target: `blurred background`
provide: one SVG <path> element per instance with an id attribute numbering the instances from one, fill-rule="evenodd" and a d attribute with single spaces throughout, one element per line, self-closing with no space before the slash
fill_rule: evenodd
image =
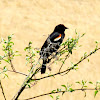
<path id="1" fill-rule="evenodd" d="M 72 62 L 76 63 L 81 57 L 86 52 L 90 53 L 89 52 L 95 49 L 95 41 L 100 41 L 100 0 L 0 0 L 0 38 L 5 38 L 6 40 L 8 35 L 14 34 L 13 39 L 14 43 L 14 50 L 18 50 L 22 56 L 18 57 L 16 57 L 13 61 L 14 66 L 16 70 L 24 73 L 28 74 L 28 70 L 30 67 L 25 65 L 25 53 L 24 49 L 28 44 L 29 40 L 33 42 L 32 46 L 36 48 L 41 48 L 41 47 L 45 40 L 48 36 L 54 29 L 55 26 L 59 24 L 63 24 L 69 28 L 69 29 L 65 31 L 66 36 L 64 40 L 64 41 L 69 37 L 75 37 L 75 29 L 79 34 L 86 33 L 84 37 L 80 39 L 79 44 L 83 46 L 82 47 L 75 50 L 71 56 L 66 62 L 62 70 L 66 69 L 70 65 L 69 62 Z M 90 57 L 89 58 L 89 62 L 86 60 L 79 64 L 79 69 L 76 71 L 71 71 L 68 75 L 60 76 L 59 75 L 54 78 L 50 78 L 39 81 L 38 82 L 35 86 L 29 89 L 25 89 L 19 98 L 23 99 L 50 92 L 55 89 L 60 88 L 61 88 L 61 85 L 69 83 L 69 84 L 73 84 L 73 88 L 80 88 L 79 85 L 75 84 L 76 81 L 81 81 L 82 79 L 87 81 L 91 81 L 95 83 L 96 81 L 100 81 L 100 51 L 97 52 Z M 2 80 L 2 84 L 4 88 L 5 94 L 7 98 L 7 100 L 11 100 L 11 99 L 16 93 L 20 87 L 24 80 L 25 76 L 13 73 L 7 72 L 9 78 L 6 78 Z M 84 99 L 84 92 L 80 91 L 76 91 L 78 92 L 69 93 L 65 93 L 62 97 L 61 93 L 56 95 L 60 95 L 60 100 L 100 100 L 100 93 L 97 94 L 96 98 L 94 98 L 94 91 L 87 91 L 87 95 Z M 58 65 L 53 64 L 51 73 L 53 73 L 58 72 L 60 63 L 58 63 Z M 45 96 L 38 98 L 34 100 L 51 100 L 53 99 L 49 96 Z M 0 100 L 4 100 L 2 93 L 0 88 Z M 42 75 L 39 73 L 37 78 L 40 77 L 47 75 L 47 74 Z M 8 64 L 8 69 L 11 69 L 9 65 Z M 47 68 L 47 72 L 50 73 L 48 69 Z M 2 67 L 1 64 L 0 67 Z M 55 94 L 54 97 L 56 97 Z"/>

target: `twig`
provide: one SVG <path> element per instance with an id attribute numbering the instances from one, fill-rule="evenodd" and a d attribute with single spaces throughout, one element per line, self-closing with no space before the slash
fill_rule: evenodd
<path id="1" fill-rule="evenodd" d="M 44 96 L 52 94 L 63 93 L 68 92 L 70 91 L 58 91 L 54 92 L 51 92 L 40 95 L 32 97 L 27 99 L 22 99 L 24 100 L 28 100 L 33 99 Z M 82 91 L 93 90 L 97 90 L 95 89 L 72 89 L 75 91 Z M 100 89 L 96 89 L 99 90 L 100 90 Z"/>
<path id="2" fill-rule="evenodd" d="M 12 100 L 17 100 L 20 95 L 22 92 L 24 90 L 27 84 L 37 72 L 39 72 L 40 69 L 41 69 L 41 67 L 38 68 L 33 74 L 31 75 L 32 72 L 34 68 L 39 62 L 41 58 L 39 58 L 38 62 L 32 67 L 31 71 L 29 73 L 25 79 L 20 89 L 18 90 L 18 92 L 15 94 L 15 96 L 12 98 Z M 31 77 L 29 78 L 29 76 Z M 30 75 L 31 75 L 31 76 Z"/>
<path id="3" fill-rule="evenodd" d="M 70 68 L 67 69 L 61 72 L 60 72 L 50 75 L 40 78 L 36 79 L 32 79 L 35 80 L 39 80 L 43 79 L 54 76 L 64 73 L 69 74 L 67 73 L 71 71 L 70 70 L 74 69 L 75 66 L 79 64 L 84 60 L 93 54 L 97 51 L 100 50 L 100 48 L 97 49 L 93 51 L 85 57 L 83 58 L 75 64 Z"/>
<path id="4" fill-rule="evenodd" d="M 25 79 L 21 87 L 17 93 L 13 98 L 12 100 L 17 100 L 20 95 L 25 88 L 28 82 L 32 79 L 33 76 L 34 76 L 37 72 L 39 72 L 40 69 L 41 69 L 41 67 L 39 67 L 32 75 L 30 76 L 31 73 L 34 68 L 39 63 L 39 61 L 37 63 L 31 70 L 28 76 Z M 37 79 L 34 79 L 34 80 L 40 80 L 45 78 L 48 78 L 48 77 L 55 76 L 55 75 L 58 75 L 62 73 L 68 72 L 67 73 L 70 72 L 70 70 L 74 69 L 75 66 L 82 62 L 82 61 L 85 60 L 87 57 L 91 56 L 92 54 L 95 53 L 97 50 L 99 50 L 100 48 L 95 49 L 95 50 L 80 60 L 80 61 L 77 62 L 76 64 L 74 64 L 71 68 L 65 70 L 66 71 L 58 72 L 58 73 Z M 30 78 L 29 79 L 27 79 L 30 76 Z M 40 60 L 40 59 L 39 59 Z"/>
<path id="5" fill-rule="evenodd" d="M 59 70 L 59 73 L 64 64 L 66 60 L 69 56 L 69 53 L 68 53 L 65 58 L 63 63 L 62 64 Z"/>
<path id="6" fill-rule="evenodd" d="M 15 68 L 14 67 L 11 59 L 11 55 L 9 51 L 8 52 L 8 56 L 10 60 L 11 67 L 14 72 L 16 72 Z"/>
<path id="7" fill-rule="evenodd" d="M 2 84 L 1 83 L 1 79 L 0 81 L 0 85 L 2 92 L 4 99 L 6 100 L 5 94 L 3 88 Z"/>
<path id="8" fill-rule="evenodd" d="M 7 71 L 16 73 L 27 76 L 28 75 L 21 72 L 9 70 L 7 68 Z M 2 68 L 0 68 L 1 70 L 5 70 Z"/>

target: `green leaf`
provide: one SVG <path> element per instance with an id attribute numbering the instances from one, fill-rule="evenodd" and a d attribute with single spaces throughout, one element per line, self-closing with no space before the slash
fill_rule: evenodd
<path id="1" fill-rule="evenodd" d="M 69 92 L 71 92 L 76 91 L 74 89 L 70 88 L 69 87 Z"/>
<path id="2" fill-rule="evenodd" d="M 83 33 L 81 37 L 82 37 L 87 33 Z"/>
<path id="3" fill-rule="evenodd" d="M 88 86 L 83 86 L 86 87 Z"/>
<path id="4" fill-rule="evenodd" d="M 3 59 L 5 62 L 10 63 L 9 60 Z"/>
<path id="5" fill-rule="evenodd" d="M 75 32 L 76 36 L 78 34 L 75 28 Z"/>
<path id="6" fill-rule="evenodd" d="M 14 42 L 10 42 L 10 44 L 14 45 Z"/>
<path id="7" fill-rule="evenodd" d="M 3 43 L 3 48 L 7 48 L 6 47 Z"/>
<path id="8" fill-rule="evenodd" d="M 53 90 L 52 93 L 56 92 L 56 90 Z"/>
<path id="9" fill-rule="evenodd" d="M 81 84 L 78 80 L 76 83 Z"/>
<path id="10" fill-rule="evenodd" d="M 87 52 L 85 52 L 84 55 L 84 57 L 87 57 Z"/>
<path id="11" fill-rule="evenodd" d="M 82 79 L 82 85 L 85 85 L 85 83 Z"/>
<path id="12" fill-rule="evenodd" d="M 56 96 L 56 100 L 60 99 L 59 98 L 59 96 L 60 95 Z"/>
<path id="13" fill-rule="evenodd" d="M 87 59 L 88 61 L 89 63 L 89 59 Z"/>
<path id="14" fill-rule="evenodd" d="M 40 53 L 40 51 L 37 51 L 35 52 Z"/>
<path id="15" fill-rule="evenodd" d="M 92 84 L 94 83 L 90 81 L 89 83 Z"/>
<path id="16" fill-rule="evenodd" d="M 20 51 L 15 51 L 15 53 L 18 53 Z"/>
<path id="17" fill-rule="evenodd" d="M 4 57 L 0 56 L 0 60 L 2 60 L 2 58 Z"/>
<path id="18" fill-rule="evenodd" d="M 61 91 L 61 89 L 57 88 L 57 92 Z"/>
<path id="19" fill-rule="evenodd" d="M 98 84 L 100 84 L 100 81 L 95 82 Z"/>
<path id="20" fill-rule="evenodd" d="M 95 41 L 95 43 L 98 43 L 98 41 Z"/>
<path id="21" fill-rule="evenodd" d="M 28 83 L 28 87 L 31 88 L 31 87 Z"/>
<path id="22" fill-rule="evenodd" d="M 16 54 L 18 55 L 13 55 L 16 56 L 22 56 L 22 54 Z"/>
<path id="23" fill-rule="evenodd" d="M 4 41 L 5 45 L 7 42 L 5 39 Z"/>
<path id="24" fill-rule="evenodd" d="M 4 66 L 3 71 L 4 72 L 5 72 L 9 69 L 7 69 L 6 66 Z"/>
<path id="25" fill-rule="evenodd" d="M 52 97 L 54 96 L 50 95 L 51 98 L 54 98 Z"/>
<path id="26" fill-rule="evenodd" d="M 30 40 L 29 45 L 33 43 L 31 42 Z"/>
<path id="27" fill-rule="evenodd" d="M 97 94 L 98 92 L 98 90 L 95 90 L 94 94 L 94 98 Z"/>
<path id="28" fill-rule="evenodd" d="M 66 85 L 60 85 L 63 87 L 67 90 L 67 89 Z"/>
<path id="29" fill-rule="evenodd" d="M 6 74 L 5 75 L 8 79 L 8 75 Z"/>

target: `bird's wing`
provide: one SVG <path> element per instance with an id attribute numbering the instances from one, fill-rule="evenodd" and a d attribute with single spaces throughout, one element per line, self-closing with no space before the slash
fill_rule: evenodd
<path id="1" fill-rule="evenodd" d="M 49 37 L 51 41 L 59 41 L 61 38 L 61 34 L 57 32 L 53 32 L 55 33 L 52 33 Z"/>
<path id="2" fill-rule="evenodd" d="M 48 43 L 51 41 L 51 42 L 55 42 L 59 41 L 60 37 L 61 39 L 61 34 L 57 32 L 55 32 L 51 34 L 44 43 L 41 49 L 41 50 L 47 47 L 48 47 Z M 50 41 L 49 40 L 50 38 Z"/>

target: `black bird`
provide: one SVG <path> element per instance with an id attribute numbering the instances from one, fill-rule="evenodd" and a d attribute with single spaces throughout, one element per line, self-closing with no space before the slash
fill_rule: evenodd
<path id="1" fill-rule="evenodd" d="M 65 36 L 65 32 L 64 34 L 65 29 L 69 29 L 62 24 L 60 24 L 56 26 L 54 30 L 49 36 L 44 43 L 42 47 L 40 52 L 40 56 L 43 60 L 43 62 L 41 70 L 41 74 L 44 74 L 46 70 L 46 65 L 49 61 L 48 58 L 53 52 L 57 52 L 58 48 L 59 50 L 60 45 L 62 42 Z"/>

